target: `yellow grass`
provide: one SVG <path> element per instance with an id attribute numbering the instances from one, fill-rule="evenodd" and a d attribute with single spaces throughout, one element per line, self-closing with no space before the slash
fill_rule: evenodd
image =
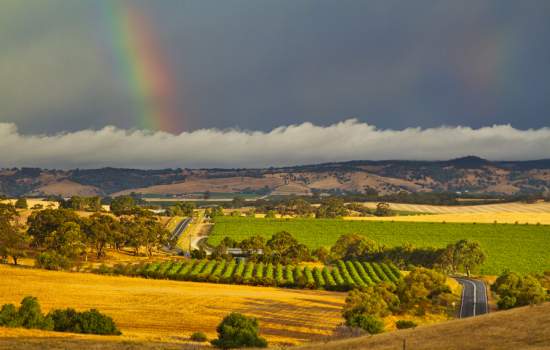
<path id="1" fill-rule="evenodd" d="M 183 220 L 183 217 L 179 216 L 176 216 L 169 218 L 165 225 L 165 227 L 168 231 L 173 232 L 181 221 Z"/>
<path id="2" fill-rule="evenodd" d="M 119 341 L 174 341 L 188 338 L 193 332 L 204 331 L 210 338 L 215 337 L 215 328 L 224 316 L 233 311 L 256 317 L 260 320 L 262 334 L 272 343 L 297 343 L 321 338 L 331 334 L 336 326 L 342 322 L 341 311 L 346 293 L 297 290 L 243 286 L 141 279 L 137 278 L 103 276 L 90 274 L 59 272 L 0 266 L 1 281 L 0 286 L 0 303 L 19 303 L 24 296 L 31 295 L 38 297 L 45 311 L 57 308 L 73 307 L 80 310 L 95 308 L 113 317 L 123 334 Z M 5 330 L 0 328 L 0 339 Z"/>
<path id="3" fill-rule="evenodd" d="M 17 349 L 32 350 L 63 350 L 72 349 L 76 350 L 87 349 L 116 350 L 146 350 L 153 349 L 157 350 L 161 349 L 166 350 L 186 350 L 213 349 L 205 345 L 190 344 L 181 343 L 185 340 L 176 337 L 173 339 L 164 340 L 154 339 L 130 339 L 124 336 L 104 336 L 77 334 L 73 334 L 35 330 L 30 330 L 19 328 L 4 328 L 0 327 L 0 350 L 13 350 Z"/>
<path id="4" fill-rule="evenodd" d="M 520 349 L 550 349 L 550 302 L 541 306 L 527 307 L 484 315 L 477 317 L 451 321 L 433 325 L 421 326 L 415 329 L 404 330 L 373 336 L 369 336 L 330 342 L 305 345 L 292 349 L 299 350 L 388 350 L 403 349 L 403 340 L 406 339 L 406 349 L 423 350 L 441 349 L 452 350 L 485 349 L 511 350 Z"/>
<path id="5" fill-rule="evenodd" d="M 59 207 L 59 203 L 56 201 L 47 201 L 43 199 L 32 199 L 28 198 L 27 201 L 28 207 L 29 209 L 36 205 L 42 205 L 44 209 L 51 208 L 57 209 Z M 13 205 L 14 205 L 17 200 L 18 199 L 8 199 L 4 200 L 0 200 L 0 203 L 9 203 Z"/>
<path id="6" fill-rule="evenodd" d="M 516 223 L 523 224 L 527 223 L 532 224 L 550 225 L 550 213 L 540 213 L 536 212 L 532 213 L 518 212 L 495 212 L 493 213 L 453 213 L 445 214 L 423 215 L 391 216 L 393 217 L 346 217 L 343 219 L 350 220 L 379 221 L 395 221 L 418 222 L 426 222 L 469 223 L 495 223 L 493 222 L 512 224 Z"/>
<path id="7" fill-rule="evenodd" d="M 510 203 L 488 204 L 461 206 L 424 205 L 414 204 L 390 203 L 390 208 L 394 210 L 426 213 L 439 214 L 455 214 L 470 213 L 474 214 L 483 213 L 550 213 L 550 202 L 539 202 L 531 204 L 516 202 Z M 364 205 L 372 209 L 376 209 L 377 202 L 367 202 Z"/>

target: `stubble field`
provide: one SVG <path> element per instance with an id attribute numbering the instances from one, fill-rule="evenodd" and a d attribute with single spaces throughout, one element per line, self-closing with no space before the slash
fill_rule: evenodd
<path id="1" fill-rule="evenodd" d="M 181 282 L 123 277 L 104 276 L 80 273 L 57 272 L 23 268 L 16 268 L 0 265 L 2 280 L 0 284 L 0 303 L 18 303 L 25 295 L 37 296 L 44 310 L 73 307 L 79 310 L 95 308 L 113 317 L 124 335 L 113 340 L 118 342 L 131 341 L 186 342 L 194 331 L 203 331 L 211 339 L 215 337 L 215 329 L 224 316 L 233 311 L 257 317 L 261 325 L 261 334 L 274 344 L 292 344 L 319 339 L 332 334 L 335 327 L 342 322 L 341 309 L 344 303 L 345 293 L 283 289 L 260 287 L 225 285 L 205 283 Z M 0 338 L 8 331 L 0 327 Z"/>

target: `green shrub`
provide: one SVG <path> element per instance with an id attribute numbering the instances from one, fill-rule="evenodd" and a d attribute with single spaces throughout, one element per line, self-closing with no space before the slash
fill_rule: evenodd
<path id="1" fill-rule="evenodd" d="M 497 278 L 491 288 L 499 297 L 498 305 L 499 309 L 509 309 L 515 307 L 529 305 L 539 304 L 545 301 L 546 297 L 546 292 L 544 288 L 536 277 L 531 275 L 522 276 L 513 272 L 506 271 Z"/>
<path id="2" fill-rule="evenodd" d="M 516 306 L 517 301 L 516 297 L 507 295 L 499 299 L 497 303 L 498 309 L 503 310 L 511 309 L 512 308 Z"/>
<path id="3" fill-rule="evenodd" d="M 101 264 L 98 268 L 93 271 L 96 273 L 106 275 L 113 273 L 114 273 L 115 270 L 110 268 L 110 267 L 104 264 Z"/>
<path id="4" fill-rule="evenodd" d="M 55 310 L 50 313 L 49 316 L 53 321 L 54 325 L 54 330 L 61 332 L 67 332 L 106 335 L 120 335 L 121 333 L 117 328 L 111 317 L 105 315 L 94 309 L 83 312 L 78 312 L 73 309 L 69 308 L 65 310 Z"/>
<path id="5" fill-rule="evenodd" d="M 215 346 L 224 349 L 250 347 L 267 347 L 267 341 L 263 338 L 259 336 L 259 325 L 257 319 L 245 316 L 238 313 L 231 313 L 230 315 L 226 316 L 217 328 L 218 338 L 210 342 Z"/>
<path id="6" fill-rule="evenodd" d="M 206 342 L 207 340 L 207 336 L 202 332 L 196 332 L 192 334 L 190 338 L 191 341 L 200 342 Z"/>
<path id="7" fill-rule="evenodd" d="M 53 251 L 49 251 L 41 253 L 36 257 L 35 264 L 38 267 L 50 270 L 62 270 L 71 268 L 73 264 L 71 260 L 64 256 Z"/>
<path id="8" fill-rule="evenodd" d="M 417 327 L 417 325 L 414 321 L 406 320 L 400 320 L 396 321 L 396 328 L 398 329 L 402 329 L 413 328 Z"/>
<path id="9" fill-rule="evenodd" d="M 15 208 L 20 209 L 27 209 L 28 207 L 28 203 L 26 199 L 27 198 L 18 198 L 14 204 Z"/>
<path id="10" fill-rule="evenodd" d="M 18 323 L 17 312 L 17 308 L 12 304 L 4 304 L 0 310 L 0 326 L 9 327 L 16 327 L 20 326 Z"/>
<path id="11" fill-rule="evenodd" d="M 27 296 L 21 302 L 19 309 L 18 309 L 12 304 L 4 304 L 0 310 L 0 326 L 11 327 L 21 327 L 31 329 L 53 330 L 53 323 L 52 319 L 43 315 L 38 301 L 35 297 Z"/>
<path id="12" fill-rule="evenodd" d="M 369 315 L 360 314 L 355 316 L 348 320 L 348 326 L 358 327 L 366 331 L 370 334 L 375 334 L 383 332 L 384 328 L 384 324 L 381 318 L 375 316 Z"/>
<path id="13" fill-rule="evenodd" d="M 53 324 L 52 319 L 44 316 L 41 311 L 40 305 L 36 297 L 27 296 L 22 300 L 21 305 L 19 309 L 17 314 L 18 322 L 22 327 L 32 329 L 40 329 L 49 330 L 53 329 Z"/>

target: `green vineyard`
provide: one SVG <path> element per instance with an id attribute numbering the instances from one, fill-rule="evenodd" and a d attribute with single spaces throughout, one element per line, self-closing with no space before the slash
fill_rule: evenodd
<path id="1" fill-rule="evenodd" d="M 197 260 L 155 262 L 140 264 L 117 265 L 112 268 L 102 267 L 100 272 L 114 274 L 160 279 L 235 284 L 311 289 L 321 289 L 337 291 L 345 291 L 355 288 L 367 287 L 383 282 L 395 284 L 402 277 L 399 271 L 393 264 L 338 260 L 334 266 L 316 267 L 305 267 L 238 260 Z"/>

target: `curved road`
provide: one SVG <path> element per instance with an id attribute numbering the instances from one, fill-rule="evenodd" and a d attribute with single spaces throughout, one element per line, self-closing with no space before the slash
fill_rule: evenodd
<path id="1" fill-rule="evenodd" d="M 459 316 L 461 318 L 472 317 L 487 313 L 488 313 L 488 307 L 487 292 L 485 284 L 483 281 L 471 279 L 454 277 L 463 287 L 461 304 Z"/>
<path id="2" fill-rule="evenodd" d="M 187 218 L 183 220 L 177 225 L 172 234 L 171 239 L 177 241 L 181 235 L 185 230 L 192 220 L 192 218 Z"/>
<path id="3" fill-rule="evenodd" d="M 170 238 L 171 241 L 177 243 L 180 237 L 185 231 L 185 230 L 191 222 L 193 218 L 186 218 L 181 221 L 180 222 L 172 232 Z M 164 252 L 179 254 L 183 253 L 182 249 L 177 246 L 177 244 L 174 244 L 174 246 L 167 245 L 163 247 Z"/>

